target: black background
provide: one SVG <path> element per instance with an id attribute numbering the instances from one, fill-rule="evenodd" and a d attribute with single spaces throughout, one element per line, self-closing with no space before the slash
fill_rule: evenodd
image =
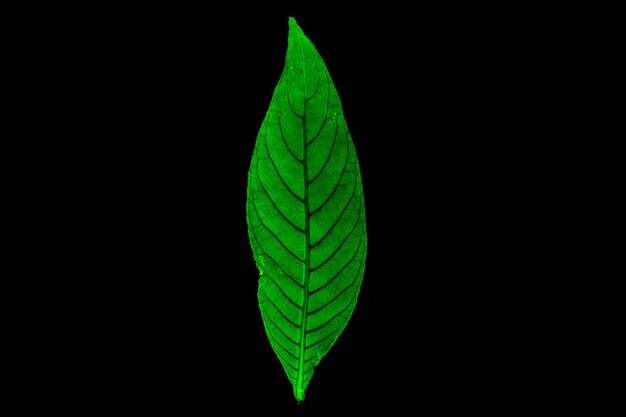
<path id="1" fill-rule="evenodd" d="M 85 314 L 78 318 L 81 342 L 74 352 L 82 366 L 77 391 L 86 415 L 109 409 L 128 415 L 217 416 L 245 414 L 375 416 L 540 413 L 555 415 L 624 415 L 623 302 L 617 284 L 624 272 L 613 268 L 619 252 L 610 242 L 617 194 L 612 186 L 618 171 L 611 145 L 599 146 L 594 121 L 575 112 L 581 99 L 579 50 L 586 47 L 584 25 L 571 21 L 567 10 L 486 9 L 415 5 L 411 10 L 365 3 L 318 2 L 287 6 L 210 2 L 156 2 L 86 11 L 81 23 L 85 37 L 72 33 L 79 65 L 71 77 L 76 85 L 76 117 L 83 141 L 79 149 L 89 210 L 88 268 L 81 298 Z M 288 17 L 293 15 L 323 57 L 338 90 L 362 170 L 369 242 L 366 270 L 358 304 L 348 327 L 317 369 L 302 404 L 296 403 L 289 383 L 264 334 L 256 299 L 257 272 L 247 238 L 245 208 L 247 172 L 256 136 L 285 60 Z"/>

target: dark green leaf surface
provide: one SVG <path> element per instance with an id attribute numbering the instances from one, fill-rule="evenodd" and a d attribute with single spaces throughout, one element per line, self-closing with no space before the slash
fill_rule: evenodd
<path id="1" fill-rule="evenodd" d="M 258 135 L 249 171 L 247 195 L 247 217 L 249 237 L 256 264 L 260 272 L 258 298 L 261 314 L 268 338 L 292 385 L 297 400 L 303 400 L 305 390 L 312 377 L 314 368 L 333 345 L 347 324 L 355 307 L 364 271 L 367 244 L 364 206 L 360 171 L 353 143 L 344 118 L 339 97 L 324 63 L 314 46 L 304 34 L 294 19 L 290 17 L 286 63 Z"/>

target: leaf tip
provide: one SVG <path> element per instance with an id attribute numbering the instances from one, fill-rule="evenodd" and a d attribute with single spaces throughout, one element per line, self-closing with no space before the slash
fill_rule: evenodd
<path id="1" fill-rule="evenodd" d="M 289 17 L 288 19 L 288 23 L 289 31 L 295 33 L 298 31 L 300 31 L 301 33 L 302 29 L 299 26 L 295 18 L 293 17 Z"/>

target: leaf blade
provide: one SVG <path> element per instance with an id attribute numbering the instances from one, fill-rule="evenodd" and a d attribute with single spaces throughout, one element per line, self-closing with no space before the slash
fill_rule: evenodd
<path id="1" fill-rule="evenodd" d="M 268 338 L 292 385 L 296 399 L 301 401 L 314 369 L 334 344 L 347 324 L 356 305 L 363 276 L 367 247 L 363 193 L 358 159 L 342 110 L 339 97 L 325 64 L 314 46 L 304 34 L 294 19 L 290 17 L 287 54 L 283 71 L 258 134 L 248 174 L 247 219 L 251 248 L 260 273 L 258 293 L 259 307 Z"/>

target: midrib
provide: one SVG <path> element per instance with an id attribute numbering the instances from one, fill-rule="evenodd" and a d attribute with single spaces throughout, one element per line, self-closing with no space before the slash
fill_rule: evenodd
<path id="1" fill-rule="evenodd" d="M 306 131 L 306 108 L 307 104 L 306 85 L 306 73 L 303 53 L 298 33 L 296 39 L 301 58 L 303 90 L 303 133 L 302 137 L 303 141 L 303 167 L 304 189 L 304 213 L 305 249 L 303 279 L 303 303 L 301 315 L 300 340 L 298 359 L 298 371 L 296 389 L 296 397 L 300 400 L 304 400 L 304 373 L 307 319 L 309 292 L 310 266 L 310 215 L 309 200 L 308 177 L 308 155 Z"/>

